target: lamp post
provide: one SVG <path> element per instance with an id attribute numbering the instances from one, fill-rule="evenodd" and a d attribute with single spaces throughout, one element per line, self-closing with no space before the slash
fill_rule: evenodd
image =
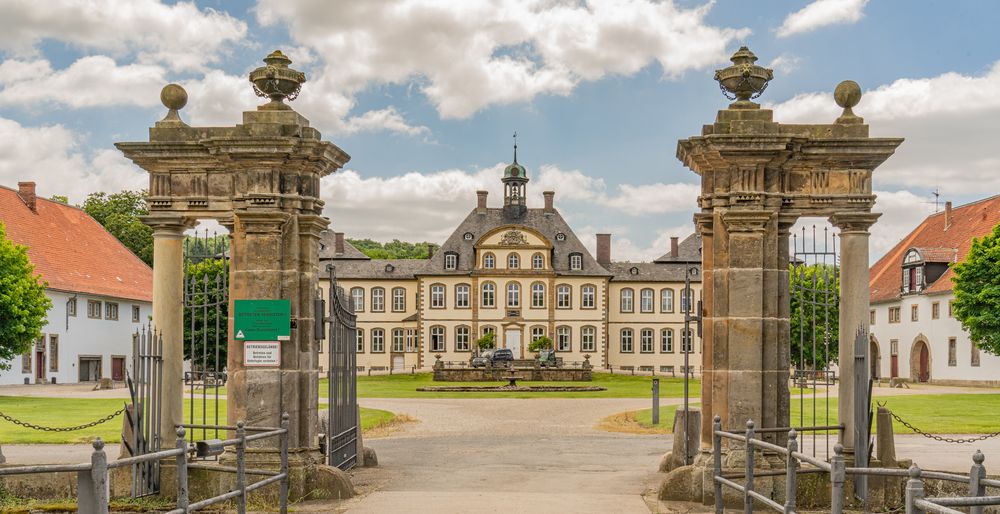
<path id="1" fill-rule="evenodd" d="M 684 330 L 681 335 L 682 352 L 684 356 L 684 459 L 685 466 L 690 464 L 689 440 L 689 384 L 690 374 L 689 355 L 694 342 L 690 330 L 690 325 L 692 321 L 696 322 L 698 335 L 701 336 L 702 316 L 700 299 L 698 303 L 697 315 L 691 315 L 692 308 L 691 277 L 698 275 L 700 269 L 696 266 L 691 266 L 686 270 L 685 279 L 685 287 L 681 294 L 681 299 L 684 312 Z"/>

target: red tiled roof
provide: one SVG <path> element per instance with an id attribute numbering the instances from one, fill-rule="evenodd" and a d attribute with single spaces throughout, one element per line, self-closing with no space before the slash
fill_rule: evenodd
<path id="1" fill-rule="evenodd" d="M 27 246 L 30 261 L 35 265 L 35 274 L 40 274 L 51 289 L 143 301 L 152 301 L 152 269 L 123 245 L 90 216 L 80 209 L 39 197 L 36 202 L 36 212 L 32 212 L 14 190 L 0 186 L 0 220 L 5 226 L 7 237 L 16 243 Z"/>
<path id="2" fill-rule="evenodd" d="M 972 239 L 986 235 L 1000 222 L 1000 195 L 952 208 L 952 224 L 945 230 L 945 212 L 939 212 L 929 216 L 915 229 L 881 258 L 870 270 L 870 301 L 877 302 L 900 298 L 902 261 L 906 252 L 912 248 L 920 250 L 926 262 L 960 262 L 964 260 L 971 246 Z M 945 273 L 926 289 L 924 293 L 945 293 L 952 290 L 954 272 L 949 268 Z"/>

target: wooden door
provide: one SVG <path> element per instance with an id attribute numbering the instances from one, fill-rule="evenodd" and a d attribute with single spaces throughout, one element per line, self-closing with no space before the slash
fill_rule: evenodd
<path id="1" fill-rule="evenodd" d="M 124 381 L 124 371 L 125 359 L 122 357 L 112 357 L 112 380 L 117 381 Z"/>
<path id="2" fill-rule="evenodd" d="M 891 355 L 891 378 L 898 378 L 898 355 Z"/>
<path id="3" fill-rule="evenodd" d="M 919 382 L 927 382 L 929 379 L 929 352 L 926 344 L 921 344 L 919 359 Z"/>
<path id="4" fill-rule="evenodd" d="M 45 353 L 41 351 L 36 352 L 36 380 L 41 381 L 45 381 Z"/>

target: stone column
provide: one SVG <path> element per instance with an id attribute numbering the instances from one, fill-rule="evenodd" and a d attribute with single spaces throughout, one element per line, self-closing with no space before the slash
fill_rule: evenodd
<path id="1" fill-rule="evenodd" d="M 869 291 L 869 229 L 881 214 L 867 212 L 835 213 L 829 221 L 840 230 L 840 274 L 839 337 L 838 418 L 844 426 L 839 442 L 843 445 L 848 460 L 853 461 L 855 433 L 854 406 L 854 374 L 858 372 L 868 374 L 870 370 L 854 370 L 854 341 L 857 330 L 862 327 L 868 331 L 870 302 Z"/>
<path id="2" fill-rule="evenodd" d="M 162 414 L 159 430 L 161 437 L 168 439 L 175 433 L 177 424 L 183 423 L 184 310 L 183 305 L 183 232 L 192 225 L 190 221 L 182 217 L 169 215 L 159 216 L 146 216 L 143 221 L 153 229 L 153 314 L 153 325 L 163 336 L 162 387 Z"/>

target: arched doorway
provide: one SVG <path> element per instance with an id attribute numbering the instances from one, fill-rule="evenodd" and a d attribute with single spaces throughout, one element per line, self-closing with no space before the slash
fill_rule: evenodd
<path id="1" fill-rule="evenodd" d="M 923 336 L 918 336 L 914 341 L 911 349 L 910 362 L 910 377 L 912 381 L 921 382 L 929 382 L 931 374 L 929 345 Z"/>
<path id="2" fill-rule="evenodd" d="M 872 379 L 876 379 L 880 378 L 881 360 L 880 352 L 878 342 L 873 333 L 870 337 L 870 376 Z"/>

